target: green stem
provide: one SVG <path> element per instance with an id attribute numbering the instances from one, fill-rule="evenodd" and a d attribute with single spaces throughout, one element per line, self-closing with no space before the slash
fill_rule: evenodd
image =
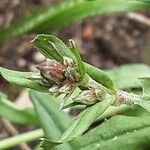
<path id="1" fill-rule="evenodd" d="M 39 129 L 32 131 L 18 135 L 10 138 L 6 139 L 0 141 L 0 149 L 7 149 L 11 147 L 13 147 L 22 143 L 31 141 L 35 140 L 44 136 L 44 133 L 42 129 Z"/>

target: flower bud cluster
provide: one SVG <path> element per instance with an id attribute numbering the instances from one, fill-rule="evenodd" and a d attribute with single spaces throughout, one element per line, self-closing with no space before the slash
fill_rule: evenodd
<path id="1" fill-rule="evenodd" d="M 74 98 L 73 101 L 84 104 L 89 105 L 91 105 L 97 102 L 105 99 L 106 97 L 107 92 L 104 87 L 99 84 L 91 78 L 89 76 L 89 78 L 84 84 L 83 82 L 84 86 L 85 87 L 89 90 L 84 90 L 80 92 L 77 96 L 77 97 Z"/>
<path id="2" fill-rule="evenodd" d="M 81 92 L 80 93 L 77 97 L 74 98 L 73 101 L 84 104 L 89 105 L 91 105 L 99 101 L 101 97 L 99 96 L 102 95 L 98 92 L 101 92 L 99 90 L 95 90 L 91 89 L 92 90 L 85 90 Z"/>
<path id="3" fill-rule="evenodd" d="M 49 90 L 49 92 L 56 93 L 67 93 L 73 89 L 78 80 L 79 74 L 78 73 L 76 68 L 76 64 L 74 62 L 71 58 L 65 57 L 64 59 L 64 63 L 62 64 L 55 60 L 48 59 L 40 64 L 36 65 L 37 68 L 40 72 L 42 79 L 42 83 L 46 86 L 50 87 Z"/>
<path id="4" fill-rule="evenodd" d="M 37 68 L 40 72 L 42 78 L 42 82 L 44 85 L 49 87 L 49 92 L 54 93 L 57 95 L 58 94 L 64 93 L 67 94 L 71 93 L 78 83 L 80 83 L 80 75 L 78 72 L 76 64 L 71 58 L 65 56 L 63 59 L 64 60 L 63 64 L 55 60 L 48 59 L 40 64 L 36 65 Z M 92 77 L 87 76 L 87 78 L 83 85 L 86 90 L 82 91 L 74 98 L 73 97 L 73 101 L 80 103 L 86 104 L 87 105 L 91 105 L 97 102 L 105 99 L 107 93 L 108 93 L 104 87 L 91 78 Z"/>
<path id="5" fill-rule="evenodd" d="M 49 60 L 51 59 L 47 60 L 46 61 L 41 63 L 41 64 L 36 65 L 36 67 L 40 72 L 40 73 L 43 78 L 43 82 L 48 85 L 51 84 L 55 84 L 53 83 L 59 84 L 64 80 L 65 68 L 63 65 L 58 62 L 54 60 Z"/>

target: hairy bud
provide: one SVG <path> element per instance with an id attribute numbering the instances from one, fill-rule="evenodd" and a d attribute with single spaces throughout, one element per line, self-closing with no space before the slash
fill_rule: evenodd
<path id="1" fill-rule="evenodd" d="M 49 83 L 53 82 L 59 85 L 63 81 L 65 77 L 64 78 L 65 72 L 65 67 L 60 63 L 54 60 L 49 60 L 51 59 L 47 60 L 44 62 L 40 64 L 36 65 L 37 68 L 40 72 L 42 77 L 46 80 L 48 81 L 46 82 L 51 82 Z"/>
<path id="2" fill-rule="evenodd" d="M 98 100 L 96 94 L 94 90 L 84 90 L 86 91 L 82 91 L 77 97 L 72 100 L 79 103 L 82 103 L 87 105 L 90 105 L 96 103 Z"/>

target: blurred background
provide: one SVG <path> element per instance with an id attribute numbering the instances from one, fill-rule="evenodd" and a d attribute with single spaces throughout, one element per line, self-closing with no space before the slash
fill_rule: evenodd
<path id="1" fill-rule="evenodd" d="M 150 10 L 143 10 L 145 11 L 140 11 L 121 13 L 112 13 L 94 16 L 85 18 L 60 29 L 54 31 L 51 33 L 62 39 L 66 44 L 69 38 L 74 40 L 83 59 L 84 60 L 102 69 L 111 69 L 117 66 L 122 64 L 135 63 L 142 63 L 150 65 L 150 41 L 149 43 L 150 35 Z M 35 33 L 29 34 L 25 33 L 19 37 L 14 37 L 10 39 L 7 39 L 0 42 L 0 66 L 3 67 L 14 70 L 25 71 L 35 71 L 35 65 L 43 61 L 44 57 L 35 49 L 30 41 L 38 34 Z M 62 1 L 60 0 L 4 0 L 0 0 L 0 29 L 6 28 L 33 10 L 49 6 L 50 4 L 52 6 Z M 11 85 L 5 81 L 0 76 L 0 90 L 4 93 L 20 107 L 24 107 L 30 105 L 30 102 L 26 101 L 28 98 L 26 90 Z M 7 125 L 6 120 L 1 120 L 0 125 L 0 139 L 7 137 L 10 135 L 15 134 L 11 131 L 9 131 Z M 15 126 L 16 132 L 23 132 L 33 128 L 31 126 L 23 128 Z"/>

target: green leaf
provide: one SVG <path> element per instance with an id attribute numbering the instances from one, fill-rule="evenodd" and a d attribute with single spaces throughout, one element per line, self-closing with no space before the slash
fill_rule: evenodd
<path id="1" fill-rule="evenodd" d="M 142 98 L 140 102 L 136 104 L 142 107 L 149 112 L 150 112 L 150 99 L 148 99 Z"/>
<path id="2" fill-rule="evenodd" d="M 144 116 L 147 117 L 145 116 L 150 116 L 150 112 L 147 111 L 143 108 L 137 105 L 133 105 L 131 106 L 123 104 L 124 105 L 116 106 L 112 106 L 108 107 L 108 108 L 102 115 L 98 116 L 97 121 L 102 121 L 102 120 L 110 118 L 114 116 L 114 115 L 118 115 L 121 114 L 119 115 L 132 116 L 136 116 L 140 117 Z"/>
<path id="3" fill-rule="evenodd" d="M 29 94 L 30 98 L 33 103 L 37 113 L 40 121 L 45 131 L 45 133 L 47 136 L 47 137 L 51 138 L 51 136 L 55 136 L 55 139 L 58 139 L 63 131 L 69 126 L 71 120 L 70 119 L 68 115 L 60 111 L 58 106 L 56 102 L 56 98 L 55 98 L 49 94 L 44 94 L 39 92 L 33 91 L 32 90 Z M 53 128 L 57 131 L 51 131 L 52 129 L 50 128 Z M 47 117 L 50 119 L 45 119 Z M 55 126 L 56 125 L 58 126 Z"/>
<path id="4" fill-rule="evenodd" d="M 25 125 L 28 124 L 38 125 L 39 123 L 37 119 L 37 117 L 35 113 L 32 108 L 28 108 L 20 109 L 15 106 L 11 101 L 6 98 L 6 94 L 5 96 L 4 94 L 0 92 L 0 117 L 1 117 L 5 118 L 14 123 L 19 124 Z"/>
<path id="5" fill-rule="evenodd" d="M 144 78 L 140 78 L 142 85 L 141 84 L 143 91 L 143 97 L 147 99 L 147 98 L 150 99 L 150 77 L 142 77 Z M 149 73 L 149 75 L 150 75 L 150 74 Z"/>
<path id="6" fill-rule="evenodd" d="M 120 116 L 116 116 L 105 122 L 101 125 L 92 130 L 86 134 L 74 140 L 78 142 L 78 143 L 79 148 L 76 149 L 85 150 L 91 150 L 89 149 L 96 150 L 98 149 L 103 150 L 114 150 L 119 149 L 124 150 L 128 149 L 129 150 L 142 150 L 147 149 L 149 148 L 150 138 L 150 117 L 132 117 Z"/>
<path id="7" fill-rule="evenodd" d="M 59 110 L 59 108 L 56 102 L 54 101 L 56 100 L 53 96 L 34 91 L 31 91 L 29 95 L 30 95 L 30 98 L 33 103 L 36 112 L 42 127 L 44 131 L 45 135 L 48 139 L 54 140 L 58 140 L 58 139 L 65 130 L 70 124 L 71 120 L 67 114 Z M 64 145 L 60 145 L 60 150 L 72 150 L 72 145 L 70 144 L 62 144 Z"/>
<path id="8" fill-rule="evenodd" d="M 123 106 L 128 108 L 124 111 L 121 111 L 121 109 L 119 113 L 119 111 L 115 111 L 115 106 L 114 109 L 114 113 L 115 113 L 128 116 L 134 116 L 143 117 L 150 116 L 150 112 L 146 111 L 145 109 L 140 106 L 136 105 L 130 106 L 125 105 L 127 106 Z M 121 105 L 120 107 L 122 107 Z M 118 109 L 119 110 L 119 106 Z M 113 114 L 113 111 L 112 112 Z"/>
<path id="9" fill-rule="evenodd" d="M 0 30 L 0 40 L 12 37 L 17 36 L 30 32 L 46 33 L 51 32 L 58 29 L 85 18 L 90 16 L 94 16 L 100 14 L 114 12 L 120 12 L 138 10 L 147 9 L 150 7 L 149 3 L 146 3 L 141 1 L 121 0 L 98 0 L 94 1 L 78 0 L 71 0 L 67 1 L 62 1 L 61 3 L 54 6 L 49 6 L 37 11 L 34 13 L 32 12 L 29 14 L 24 18 L 11 25 L 10 27 L 3 29 Z M 61 14 L 66 14 L 64 15 Z"/>
<path id="10" fill-rule="evenodd" d="M 143 2 L 150 3 L 150 0 L 135 0 L 138 1 Z"/>
<path id="11" fill-rule="evenodd" d="M 129 65 L 123 65 L 112 70 L 106 71 L 106 72 L 111 78 L 114 82 L 116 87 L 120 89 L 131 88 L 136 88 L 141 86 L 141 83 L 138 78 L 143 77 L 149 76 L 150 74 L 150 67 L 142 64 L 131 64 Z"/>
<path id="12" fill-rule="evenodd" d="M 139 117 L 140 115 L 140 119 L 142 117 L 149 117 L 150 113 L 146 111 L 142 108 L 136 105 L 132 106 L 124 105 L 122 105 L 117 107 L 115 106 L 111 106 L 101 115 L 97 118 L 97 121 L 99 121 L 103 120 L 107 118 L 113 117 L 115 113 L 116 114 L 122 114 L 128 116 L 137 116 Z M 49 139 L 43 139 L 43 141 L 42 146 L 45 147 L 49 147 L 49 148 L 51 147 L 52 148 L 59 144 L 61 144 L 61 142 L 57 141 L 47 140 Z M 75 140 L 73 140 L 73 142 L 76 141 L 77 143 L 79 142 Z M 79 137 L 79 140 L 80 138 L 82 142 L 82 140 L 81 138 L 83 137 Z M 108 121 L 107 119 L 106 121 Z M 90 132 L 91 134 L 91 131 Z M 84 135 L 83 136 L 84 138 Z M 77 147 L 76 148 L 77 150 Z M 79 147 L 78 148 L 79 150 Z"/>
<path id="13" fill-rule="evenodd" d="M 112 103 L 114 99 L 114 97 L 110 97 L 106 99 L 101 102 L 95 104 L 95 105 L 88 107 L 81 112 L 78 116 L 78 117 L 74 119 L 70 126 L 68 128 L 63 134 L 59 140 L 59 142 L 69 141 L 76 137 L 80 135 L 88 129 L 91 124 L 95 121 L 97 117 L 101 115 Z"/>
<path id="14" fill-rule="evenodd" d="M 113 80 L 111 80 L 111 78 L 107 75 L 108 74 L 103 71 L 91 65 L 86 63 L 85 65 L 87 74 L 93 79 L 104 86 L 113 91 L 117 90 L 116 89 L 115 86 L 113 82 Z"/>
<path id="15" fill-rule="evenodd" d="M 143 90 L 143 94 L 141 100 L 136 103 L 138 105 L 142 107 L 148 111 L 150 112 L 150 77 L 143 77 L 138 79 L 142 80 L 141 81 L 142 85 L 141 85 Z"/>
<path id="16" fill-rule="evenodd" d="M 34 44 L 46 58 L 50 58 L 50 59 L 52 58 L 60 62 L 63 62 L 63 58 L 61 57 L 66 56 L 67 56 L 71 58 L 75 61 L 76 59 L 74 55 L 68 47 L 58 38 L 52 35 L 40 34 L 34 38 L 32 42 L 34 43 Z M 52 44 L 56 46 L 51 46 Z"/>
<path id="17" fill-rule="evenodd" d="M 62 108 L 64 109 L 68 108 L 81 109 L 81 110 L 85 108 L 86 106 L 87 105 L 76 103 L 78 102 L 73 102 L 71 103 L 66 105 Z"/>
<path id="18" fill-rule="evenodd" d="M 56 41 L 60 39 L 55 40 L 55 37 L 51 35 L 40 34 L 36 36 L 32 41 L 34 44 L 37 49 L 38 47 L 38 49 L 45 57 L 50 59 L 54 59 L 62 63 L 63 63 L 63 58 L 60 53 L 57 49 L 58 48 L 54 46 L 55 44 L 56 43 L 52 41 L 54 40 Z"/>
<path id="19" fill-rule="evenodd" d="M 63 107 L 63 109 L 67 108 L 68 107 L 69 109 L 69 106 L 74 106 L 75 102 L 74 104 L 73 98 L 77 96 L 81 91 L 78 87 L 75 89 L 74 90 L 72 93 L 68 98 Z M 66 95 L 59 95 L 61 96 L 57 97 L 57 99 L 58 97 L 60 104 L 63 98 L 64 100 L 64 96 Z"/>
<path id="20" fill-rule="evenodd" d="M 56 37 L 52 35 L 48 35 L 40 34 L 33 40 L 34 45 L 37 47 L 46 58 L 52 58 L 58 61 L 62 60 L 60 59 L 56 56 L 52 54 L 55 53 L 56 49 L 53 48 L 55 47 L 47 47 L 43 45 L 45 45 L 44 38 L 47 42 L 49 41 L 55 45 L 58 49 L 57 53 L 58 52 L 62 54 L 60 55 L 67 56 L 71 58 L 75 61 L 76 61 L 76 59 L 74 55 L 71 51 L 61 40 Z M 93 66 L 86 63 L 84 63 L 87 74 L 88 74 L 95 80 L 99 83 L 105 86 L 109 89 L 111 90 L 115 90 L 115 88 L 113 82 L 106 73 L 99 69 Z M 83 64 L 80 68 L 82 69 L 83 68 Z M 84 69 L 83 72 L 82 74 L 84 74 Z M 41 42 L 38 42 L 39 41 Z"/>
<path id="21" fill-rule="evenodd" d="M 35 81 L 32 81 L 27 78 L 35 73 L 29 72 L 22 72 L 16 71 L 5 69 L 1 67 L 0 68 L 0 73 L 3 77 L 4 79 L 13 84 L 24 87 L 32 89 L 39 91 L 43 91 L 44 92 L 48 91 L 47 88 L 46 88 L 41 84 Z"/>
<path id="22" fill-rule="evenodd" d="M 77 50 L 75 46 L 74 41 L 70 40 L 70 45 L 71 45 L 70 49 L 76 58 L 77 65 L 79 73 L 81 77 L 80 76 L 81 80 L 80 78 L 81 82 L 82 82 L 84 78 L 86 72 L 85 67 L 80 55 Z"/>

